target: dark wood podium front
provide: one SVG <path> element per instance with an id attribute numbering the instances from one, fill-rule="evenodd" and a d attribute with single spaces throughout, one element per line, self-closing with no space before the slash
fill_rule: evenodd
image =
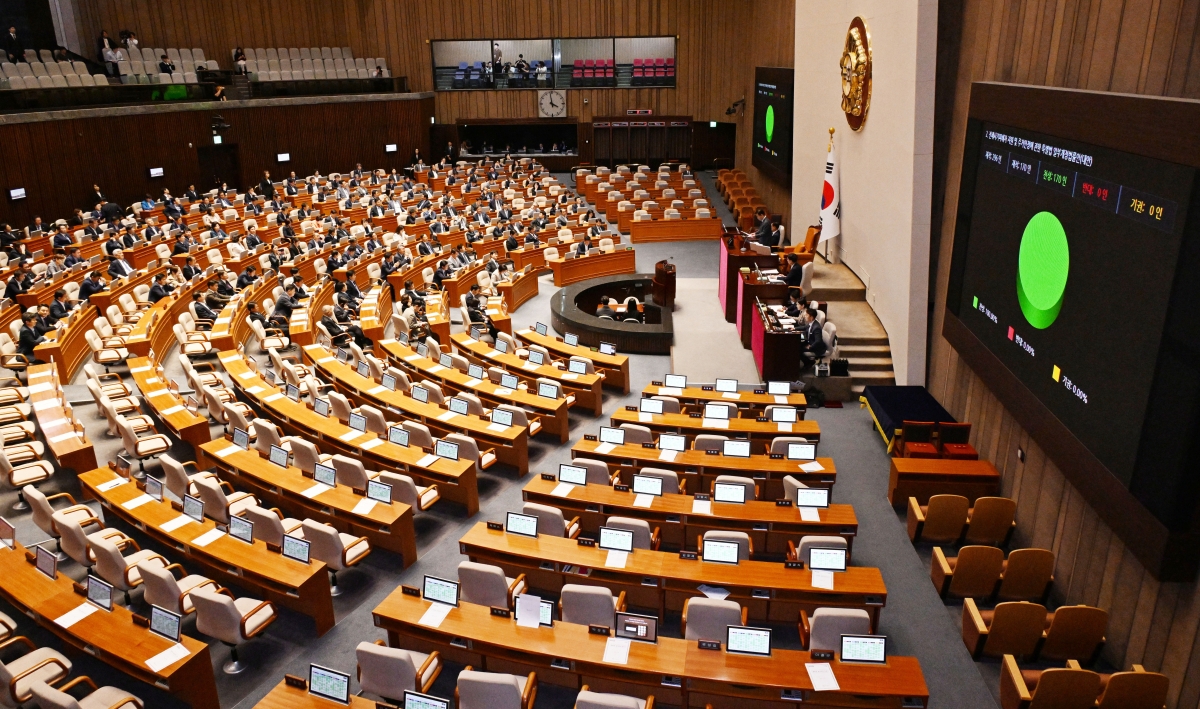
<path id="1" fill-rule="evenodd" d="M 652 295 L 654 302 L 664 309 L 673 310 L 676 291 L 676 266 L 663 260 L 656 263 L 654 278 L 652 282 Z"/>

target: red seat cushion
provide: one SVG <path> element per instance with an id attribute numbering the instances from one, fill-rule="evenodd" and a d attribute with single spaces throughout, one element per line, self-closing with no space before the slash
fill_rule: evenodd
<path id="1" fill-rule="evenodd" d="M 911 458 L 935 458 L 939 457 L 937 449 L 932 443 L 906 442 L 902 444 L 902 457 Z"/>
<path id="2" fill-rule="evenodd" d="M 942 457 L 947 459 L 970 460 L 977 460 L 979 457 L 978 452 L 969 444 L 952 444 L 948 443 L 942 445 Z"/>

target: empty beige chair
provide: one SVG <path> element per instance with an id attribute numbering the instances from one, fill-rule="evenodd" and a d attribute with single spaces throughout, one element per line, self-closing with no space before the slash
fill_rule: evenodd
<path id="1" fill-rule="evenodd" d="M 438 651 L 428 654 L 397 648 L 386 647 L 380 640 L 375 643 L 360 642 L 356 648 L 358 679 L 361 692 L 380 697 L 399 704 L 407 690 L 426 694 L 443 669 Z"/>
<path id="2" fill-rule="evenodd" d="M 241 516 L 253 523 L 253 539 L 278 547 L 282 547 L 283 535 L 303 537 L 302 524 L 300 520 L 284 517 L 280 511 L 273 508 L 269 509 L 258 506 L 246 507 Z"/>
<path id="3" fill-rule="evenodd" d="M 677 473 L 669 470 L 652 467 L 644 467 L 637 471 L 637 474 L 652 477 L 658 478 L 662 480 L 662 492 L 665 494 L 686 494 L 686 480 L 681 481 Z"/>
<path id="4" fill-rule="evenodd" d="M 95 559 L 94 571 L 116 589 L 120 590 L 124 593 L 126 605 L 130 605 L 129 591 L 143 583 L 138 564 L 157 564 L 164 568 L 170 564 L 166 559 L 153 550 L 137 548 L 136 542 L 129 540 L 128 545 L 134 546 L 135 551 L 127 556 L 123 555 L 114 541 L 102 538 L 90 539 L 90 546 Z"/>
<path id="5" fill-rule="evenodd" d="M 719 451 L 723 450 L 724 442 L 730 439 L 727 436 L 716 434 L 698 434 L 695 438 L 693 444 L 693 449 L 703 451 Z"/>
<path id="6" fill-rule="evenodd" d="M 1105 643 L 1108 614 L 1104 609 L 1079 605 L 1077 606 L 1064 606 L 1047 615 L 1047 627 L 1039 655 L 1040 659 L 1063 660 L 1073 659 L 1091 665 L 1097 658 Z"/>
<path id="7" fill-rule="evenodd" d="M 657 526 L 652 529 L 646 520 L 616 516 L 611 516 L 605 521 L 605 526 L 633 532 L 633 549 L 641 549 L 658 550 L 661 541 L 660 536 L 660 530 Z"/>
<path id="8" fill-rule="evenodd" d="M 1004 563 L 1004 552 L 997 547 L 970 545 L 962 547 L 956 557 L 946 557 L 941 547 L 934 547 L 931 565 L 931 580 L 942 597 L 952 596 L 964 598 L 989 598 L 994 593 L 999 582 Z"/>
<path id="9" fill-rule="evenodd" d="M 401 422 L 401 427 L 409 433 L 409 445 L 415 447 L 426 449 L 432 449 L 434 445 L 433 437 L 426 425 L 417 422 L 405 420 Z"/>
<path id="10" fill-rule="evenodd" d="M 619 597 L 614 597 L 611 590 L 601 586 L 567 584 L 562 587 L 559 605 L 562 622 L 584 625 L 602 625 L 609 628 L 615 628 L 615 612 L 625 612 L 625 591 L 621 592 Z"/>
<path id="11" fill-rule="evenodd" d="M 491 607 L 514 608 L 514 598 L 525 590 L 525 577 L 524 573 L 514 579 L 506 577 L 500 567 L 467 561 L 462 561 L 458 566 L 461 600 L 467 602 Z"/>
<path id="12" fill-rule="evenodd" d="M 1015 519 L 1016 501 L 1008 498 L 998 497 L 980 497 L 975 500 L 974 504 L 967 512 L 967 526 L 963 540 L 967 544 L 977 544 L 1003 547 L 1007 545 L 1016 526 Z"/>
<path id="13" fill-rule="evenodd" d="M 680 402 L 676 397 L 656 395 L 649 398 L 663 402 L 663 412 L 669 414 L 679 414 L 682 410 Z"/>
<path id="14" fill-rule="evenodd" d="M 0 703 L 7 707 L 20 707 L 32 698 L 31 689 L 34 684 L 57 683 L 65 679 L 71 673 L 72 663 L 68 658 L 51 648 L 39 648 L 25 636 L 17 636 L 8 642 L 12 644 L 23 644 L 28 650 L 25 654 L 0 664 L 0 681 L 5 689 L 0 693 Z"/>
<path id="15" fill-rule="evenodd" d="M 726 638 L 726 628 L 731 625 L 745 625 L 747 620 L 747 609 L 742 608 L 737 602 L 723 599 L 719 600 L 701 596 L 685 599 L 682 614 L 682 628 L 686 640 L 715 640 L 724 642 Z"/>
<path id="16" fill-rule="evenodd" d="M 13 466 L 4 449 L 0 449 L 0 474 L 6 478 L 10 486 L 18 491 L 18 500 L 13 506 L 14 511 L 28 509 L 28 504 L 24 497 L 24 488 L 38 484 L 48 479 L 53 473 L 53 465 L 44 459 Z"/>
<path id="17" fill-rule="evenodd" d="M 391 486 L 391 499 L 410 506 L 416 510 L 423 511 L 428 509 L 441 498 L 436 484 L 424 487 L 418 486 L 410 476 L 397 473 L 381 472 L 376 480 Z"/>
<path id="18" fill-rule="evenodd" d="M 1043 637 L 1047 610 L 1040 604 L 1025 602 L 1010 602 L 998 604 L 994 610 L 979 610 L 973 598 L 966 598 L 963 605 L 962 624 L 962 638 L 968 650 L 977 661 L 984 656 L 993 657 L 1012 655 L 1019 657 L 1033 657 Z"/>
<path id="19" fill-rule="evenodd" d="M 197 488 L 202 502 L 204 515 L 222 526 L 227 526 L 231 516 L 240 516 L 248 507 L 257 506 L 258 502 L 254 495 L 246 492 L 236 491 L 226 482 L 211 478 L 197 478 L 193 481 Z M 222 488 L 229 489 L 228 494 Z"/>
<path id="20" fill-rule="evenodd" d="M 748 560 L 753 554 L 753 542 L 747 533 L 723 530 L 708 530 L 697 538 L 697 548 L 702 554 L 704 542 L 709 541 L 730 542 L 738 544 L 738 560 Z"/>
<path id="21" fill-rule="evenodd" d="M 967 498 L 959 495 L 941 494 L 931 496 L 927 505 L 920 505 L 916 497 L 909 497 L 908 502 L 907 523 L 908 537 L 915 543 L 922 541 L 941 543 L 953 543 L 959 539 L 967 522 L 969 503 Z"/>
<path id="22" fill-rule="evenodd" d="M 572 459 L 569 464 L 575 466 L 584 468 L 586 471 L 586 482 L 590 485 L 594 484 L 597 485 L 612 486 L 614 478 L 606 462 L 594 459 L 580 457 Z"/>
<path id="23" fill-rule="evenodd" d="M 799 631 L 802 648 L 811 652 L 830 652 L 841 653 L 841 635 L 846 634 L 868 634 L 872 632 L 870 615 L 864 609 L 832 608 L 816 608 L 810 616 L 806 611 L 800 610 Z"/>
<path id="24" fill-rule="evenodd" d="M 718 475 L 714 479 L 711 491 L 715 493 L 715 484 L 732 485 L 740 485 L 744 490 L 744 500 L 751 501 L 758 499 L 758 486 L 752 478 L 732 475 Z"/>
<path id="25" fill-rule="evenodd" d="M 458 676 L 455 693 L 456 709 L 532 709 L 536 698 L 537 679 L 535 671 L 526 676 L 474 671 L 469 664 Z"/>
<path id="26" fill-rule="evenodd" d="M 368 471 L 359 459 L 335 454 L 330 460 L 335 470 L 337 483 L 348 486 L 353 490 L 360 491 L 361 495 L 366 493 L 368 481 L 378 478 L 379 473 L 375 471 Z"/>
<path id="27" fill-rule="evenodd" d="M 523 514 L 537 516 L 537 533 L 555 537 L 576 538 L 581 531 L 578 515 L 567 522 L 561 509 L 537 503 L 525 502 L 522 510 Z"/>
<path id="28" fill-rule="evenodd" d="M 654 695 L 648 695 L 646 699 L 641 699 L 634 697 L 609 693 L 599 693 L 590 691 L 585 683 L 577 696 L 574 709 L 654 709 L 655 705 Z"/>
<path id="29" fill-rule="evenodd" d="M 91 549 L 91 544 L 94 539 L 106 539 L 112 541 L 120 547 L 133 542 L 121 532 L 115 529 L 106 529 L 100 521 L 93 521 L 85 526 L 66 516 L 56 512 L 53 517 L 54 523 L 61 536 L 61 548 L 68 556 L 82 566 L 89 568 L 95 564 L 95 557 Z M 97 530 L 87 533 L 84 528 Z"/>
<path id="30" fill-rule="evenodd" d="M 649 428 L 638 424 L 626 423 L 622 423 L 619 427 L 625 432 L 624 436 L 626 444 L 633 445 L 639 445 L 643 443 L 649 443 L 653 442 L 653 434 Z"/>
<path id="31" fill-rule="evenodd" d="M 47 496 L 31 485 L 27 485 L 22 490 L 25 499 L 31 509 L 33 521 L 41 530 L 55 539 L 56 547 L 60 560 L 65 558 L 61 543 L 61 535 L 54 521 L 55 511 L 52 506 L 53 500 L 66 499 L 70 505 L 56 511 L 61 515 L 84 527 L 97 523 L 99 519 L 88 506 L 76 503 L 72 495 L 65 492 Z"/>
<path id="32" fill-rule="evenodd" d="M 277 617 L 272 602 L 245 598 L 234 599 L 228 591 L 221 593 L 205 588 L 198 588 L 190 594 L 196 611 L 196 628 L 198 632 L 214 638 L 231 647 L 231 659 L 222 667 L 226 674 L 238 674 L 246 668 L 238 659 L 237 645 L 262 633 Z"/>
<path id="33" fill-rule="evenodd" d="M 1000 682 L 1001 709 L 1094 709 L 1101 690 L 1101 679 L 1099 674 L 1070 663 L 1067 668 L 1055 668 L 1042 671 L 1021 671 L 1014 657 L 1010 655 L 1003 658 Z M 1131 709 L 1132 705 L 1122 704 L 1120 709 Z M 1163 703 L 1159 703 L 1154 709 L 1162 709 Z"/>
<path id="34" fill-rule="evenodd" d="M 182 500 L 185 494 L 197 495 L 197 489 L 194 483 L 195 479 L 210 478 L 217 478 L 214 473 L 206 471 L 200 471 L 194 461 L 177 461 L 168 454 L 164 454 L 159 458 L 164 474 L 164 483 L 166 488 L 178 500 Z M 197 472 L 191 473 L 187 472 L 188 465 Z"/>
<path id="35" fill-rule="evenodd" d="M 788 539 L 788 549 L 787 558 L 793 561 L 797 560 L 802 561 L 807 566 L 811 560 L 811 549 L 818 548 L 837 549 L 848 550 L 848 543 L 844 537 L 828 535 L 808 535 L 800 537 L 798 546 Z"/>
<path id="36" fill-rule="evenodd" d="M 145 703 L 136 696 L 116 687 L 109 686 L 99 687 L 87 675 L 77 677 L 58 688 L 52 687 L 44 681 L 37 681 L 29 684 L 29 691 L 37 706 L 43 709 L 143 709 Z M 86 683 L 93 691 L 78 700 L 67 691 L 82 683 Z"/>
<path id="37" fill-rule="evenodd" d="M 163 565 L 155 560 L 151 559 L 139 562 L 138 567 L 143 585 L 143 599 L 146 604 L 159 606 L 183 616 L 189 615 L 195 610 L 189 594 L 198 588 L 209 587 L 215 591 L 219 588 L 216 582 L 198 574 L 189 574 L 178 564 Z M 184 575 L 177 579 L 171 571 L 176 568 Z"/>
<path id="38" fill-rule="evenodd" d="M 1012 551 L 1002 566 L 1001 582 L 996 594 L 997 600 L 1030 600 L 1044 603 L 1052 587 L 1055 558 L 1053 552 L 1044 549 L 1028 548 Z"/>
<path id="39" fill-rule="evenodd" d="M 165 435 L 154 433 L 139 437 L 129 422 L 122 417 L 118 417 L 118 423 L 125 452 L 138 460 L 140 469 L 145 471 L 144 460 L 154 457 L 169 450 L 172 442 Z"/>
<path id="40" fill-rule="evenodd" d="M 495 449 L 480 450 L 474 439 L 459 433 L 450 433 L 443 437 L 445 441 L 452 442 L 458 445 L 458 454 L 460 459 L 473 460 L 476 464 L 476 472 L 479 473 L 491 467 L 497 460 Z"/>
<path id="41" fill-rule="evenodd" d="M 332 526 L 306 518 L 302 523 L 305 539 L 311 543 L 310 551 L 311 557 L 324 562 L 331 572 L 331 594 L 336 596 L 341 594 L 337 582 L 337 572 L 357 565 L 368 556 L 371 550 L 367 537 L 357 537 L 339 532 Z"/>

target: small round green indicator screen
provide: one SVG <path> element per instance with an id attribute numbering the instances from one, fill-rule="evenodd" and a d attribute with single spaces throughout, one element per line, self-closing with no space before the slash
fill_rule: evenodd
<path id="1" fill-rule="evenodd" d="M 1052 213 L 1044 211 L 1034 215 L 1026 225 L 1020 244 L 1017 278 L 1017 295 L 1022 312 L 1029 324 L 1038 329 L 1046 329 L 1055 322 L 1061 310 L 1069 272 L 1070 257 L 1067 236 L 1059 219 Z"/>
<path id="2" fill-rule="evenodd" d="M 775 115 L 773 106 L 768 106 L 765 115 L 765 130 L 767 142 L 772 142 L 775 124 Z"/>

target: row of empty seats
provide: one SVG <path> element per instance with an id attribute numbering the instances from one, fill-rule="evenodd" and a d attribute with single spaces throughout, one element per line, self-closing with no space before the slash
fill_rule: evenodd
<path id="1" fill-rule="evenodd" d="M 243 50 L 248 60 L 266 61 L 284 59 L 294 60 L 313 59 L 353 59 L 353 53 L 350 47 L 290 48 L 252 48 L 248 47 Z M 231 50 L 231 55 L 235 50 Z"/>
<path id="2" fill-rule="evenodd" d="M 38 62 L 20 63 L 14 64 L 6 62 L 0 63 L 0 87 L 14 90 L 44 88 L 58 88 L 107 85 L 107 77 L 103 75 L 91 75 L 85 63 L 64 61 L 51 63 Z"/>
<path id="3" fill-rule="evenodd" d="M 156 66 L 161 61 L 161 57 L 165 55 L 178 66 L 187 61 L 195 65 L 204 64 L 207 68 L 214 69 L 218 68 L 216 59 L 206 58 L 202 49 L 198 48 L 191 49 L 187 48 L 144 48 L 133 50 L 119 48 L 113 52 L 114 60 L 119 63 L 138 61 Z"/>
<path id="4" fill-rule="evenodd" d="M 383 69 L 384 77 L 389 76 L 384 59 L 307 59 L 294 60 L 293 59 L 247 60 L 246 69 L 252 81 L 280 81 L 326 79 L 367 79 L 372 77 L 376 67 Z"/>

